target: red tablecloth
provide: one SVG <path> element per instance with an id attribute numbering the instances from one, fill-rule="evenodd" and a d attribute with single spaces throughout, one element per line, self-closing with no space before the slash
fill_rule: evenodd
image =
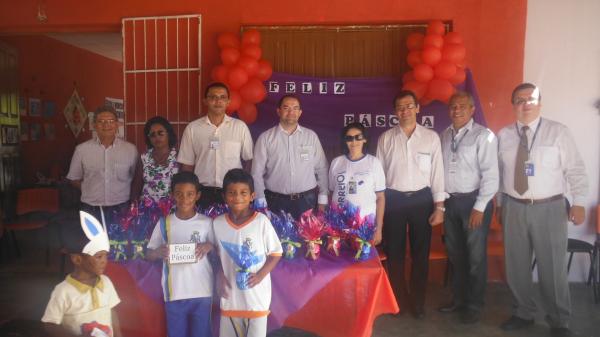
<path id="1" fill-rule="evenodd" d="M 367 261 L 349 265 L 316 293 L 298 310 L 286 318 L 284 325 L 313 332 L 323 337 L 359 337 L 371 335 L 373 323 L 377 316 L 384 313 L 393 313 L 399 310 L 385 272 L 377 258 L 373 258 Z M 109 263 L 106 272 L 113 282 L 121 299 L 121 304 L 116 308 L 124 337 L 166 337 L 163 303 L 138 286 L 138 282 L 130 273 L 125 265 L 118 263 Z M 159 269 L 148 263 L 146 272 L 159 283 L 155 286 L 160 287 Z M 137 265 L 137 278 L 141 274 Z M 278 279 L 273 277 L 274 286 Z M 299 291 L 299 289 L 289 289 L 289 291 Z M 286 284 L 278 284 L 280 288 Z M 149 284 L 146 278 L 145 285 Z"/>

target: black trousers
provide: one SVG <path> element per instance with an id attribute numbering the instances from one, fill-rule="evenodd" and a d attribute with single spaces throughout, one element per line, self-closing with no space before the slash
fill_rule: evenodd
<path id="1" fill-rule="evenodd" d="M 453 300 L 455 304 L 467 307 L 471 310 L 478 311 L 483 307 L 485 291 L 487 280 L 487 239 L 493 210 L 493 206 L 490 201 L 484 210 L 482 225 L 475 229 L 469 229 L 469 223 L 470 215 L 476 200 L 477 193 L 471 195 L 451 197 L 445 201 L 446 211 L 444 221 L 445 243 L 450 261 L 453 267 L 452 280 Z"/>
<path id="2" fill-rule="evenodd" d="M 110 223 L 111 224 L 120 223 L 121 218 L 125 213 L 130 205 L 129 201 L 120 204 L 109 206 L 102 206 L 102 214 L 103 212 L 106 223 L 105 224 L 108 229 Z M 80 210 L 81 210 L 90 214 L 93 216 L 102 224 L 102 217 L 100 209 L 100 206 L 95 206 L 82 202 L 80 204 Z"/>
<path id="3" fill-rule="evenodd" d="M 432 229 L 429 223 L 429 218 L 433 211 L 433 199 L 429 187 L 415 192 L 401 192 L 390 189 L 385 190 L 386 204 L 384 218 L 384 230 L 385 249 L 388 259 L 389 278 L 397 301 L 402 308 L 413 308 L 421 312 L 424 306 L 428 276 L 429 256 Z M 407 227 L 410 244 L 411 270 L 409 283 L 405 277 L 405 262 Z"/>
<path id="4" fill-rule="evenodd" d="M 291 214 L 294 219 L 299 219 L 301 214 L 310 209 L 314 209 L 317 205 L 317 200 L 318 198 L 316 190 L 308 191 L 303 193 L 297 198 L 291 198 L 290 196 L 286 196 L 270 192 L 266 189 L 265 194 L 269 210 L 278 214 L 281 210 Z"/>
<path id="5" fill-rule="evenodd" d="M 201 190 L 201 196 L 196 204 L 200 209 L 204 209 L 212 205 L 217 204 L 224 204 L 223 193 L 223 188 L 203 186 Z"/>

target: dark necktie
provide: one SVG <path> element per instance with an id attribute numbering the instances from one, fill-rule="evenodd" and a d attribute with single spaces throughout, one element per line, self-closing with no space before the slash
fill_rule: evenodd
<path id="1" fill-rule="evenodd" d="M 525 164 L 528 159 L 528 143 L 527 132 L 530 128 L 527 126 L 522 126 L 520 134 L 520 140 L 516 157 L 514 177 L 514 187 L 515 191 L 522 195 L 528 190 L 528 178 L 525 173 Z"/>

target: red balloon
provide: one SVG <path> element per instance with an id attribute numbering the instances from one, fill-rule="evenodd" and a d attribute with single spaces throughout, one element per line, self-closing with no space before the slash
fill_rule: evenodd
<path id="1" fill-rule="evenodd" d="M 454 76 L 456 74 L 457 68 L 454 64 L 448 61 L 440 61 L 434 68 L 434 76 L 437 78 L 448 80 Z"/>
<path id="2" fill-rule="evenodd" d="M 258 69 L 256 73 L 256 77 L 261 80 L 264 81 L 268 80 L 271 76 L 273 71 L 271 64 L 266 60 L 259 60 L 258 63 Z"/>
<path id="3" fill-rule="evenodd" d="M 416 81 L 408 81 L 403 85 L 402 89 L 405 90 L 409 90 L 413 92 L 417 97 L 418 98 L 423 97 L 426 91 L 427 87 L 427 83 L 420 82 Z"/>
<path id="4" fill-rule="evenodd" d="M 449 61 L 453 63 L 458 63 L 464 60 L 464 59 L 466 55 L 466 49 L 464 45 L 458 44 L 447 44 L 449 45 L 445 45 L 442 51 L 442 59 Z"/>
<path id="5" fill-rule="evenodd" d="M 242 50 L 242 54 L 250 57 L 258 61 L 262 55 L 262 50 L 260 46 L 256 45 L 245 45 Z"/>
<path id="6" fill-rule="evenodd" d="M 423 41 L 423 47 L 433 47 L 441 49 L 443 47 L 444 41 L 442 36 L 440 35 L 426 35 Z"/>
<path id="7" fill-rule="evenodd" d="M 256 107 L 254 104 L 247 102 L 243 102 L 238 110 L 238 114 L 239 118 L 247 124 L 251 124 L 255 122 L 257 118 L 258 112 Z"/>
<path id="8" fill-rule="evenodd" d="M 242 45 L 254 44 L 255 45 L 260 45 L 261 39 L 260 32 L 255 29 L 251 29 L 246 31 L 242 34 Z"/>
<path id="9" fill-rule="evenodd" d="M 404 74 L 402 78 L 402 83 L 404 84 L 408 82 L 413 81 L 415 80 L 413 72 L 412 71 Z"/>
<path id="10" fill-rule="evenodd" d="M 425 47 L 421 53 L 421 58 L 423 63 L 433 66 L 440 62 L 442 58 L 442 54 L 439 48 L 431 47 Z"/>
<path id="11" fill-rule="evenodd" d="M 439 20 L 433 20 L 428 23 L 427 31 L 426 29 L 427 34 L 439 35 L 443 35 L 445 32 L 445 26 L 443 22 Z"/>
<path id="12" fill-rule="evenodd" d="M 258 62 L 254 59 L 248 56 L 241 56 L 238 61 L 237 65 L 243 68 L 246 72 L 248 76 L 249 77 L 253 77 L 256 73 L 258 69 Z"/>
<path id="13" fill-rule="evenodd" d="M 240 56 L 240 53 L 238 49 L 227 47 L 222 50 L 220 54 L 221 59 L 224 65 L 230 66 L 231 65 L 235 64 L 238 60 Z"/>
<path id="14" fill-rule="evenodd" d="M 221 33 L 218 35 L 217 42 L 218 46 L 222 49 L 227 48 L 239 48 L 240 44 L 240 40 L 237 34 L 229 32 L 224 32 L 226 33 Z"/>
<path id="15" fill-rule="evenodd" d="M 230 99 L 229 103 L 227 107 L 226 112 L 229 114 L 231 114 L 239 109 L 242 102 L 242 99 L 240 93 L 236 91 L 230 91 L 229 99 Z"/>
<path id="16" fill-rule="evenodd" d="M 413 69 L 413 73 L 414 77 L 417 81 L 426 83 L 432 79 L 434 75 L 434 71 L 433 71 L 432 67 L 426 64 L 419 64 Z"/>
<path id="17" fill-rule="evenodd" d="M 464 82 L 466 78 L 466 74 L 465 70 L 461 68 L 457 68 L 457 69 L 456 73 L 448 80 L 454 85 L 457 85 Z"/>
<path id="18" fill-rule="evenodd" d="M 214 67 L 211 72 L 211 77 L 214 81 L 223 83 L 227 82 L 228 74 L 229 70 L 227 66 L 223 65 L 219 65 L 215 67 Z"/>
<path id="19" fill-rule="evenodd" d="M 425 95 L 421 98 L 420 97 L 419 103 L 421 106 L 425 106 L 429 104 L 433 101 L 433 99 Z"/>
<path id="20" fill-rule="evenodd" d="M 227 83 L 232 90 L 236 90 L 243 86 L 248 80 L 248 75 L 244 69 L 238 66 L 233 66 L 230 70 L 228 74 L 228 79 Z"/>
<path id="21" fill-rule="evenodd" d="M 444 37 L 444 44 L 461 44 L 463 43 L 463 39 L 459 32 L 448 32 Z"/>
<path id="22" fill-rule="evenodd" d="M 455 90 L 454 86 L 447 80 L 435 78 L 428 83 L 428 87 L 425 96 L 434 99 L 447 103 L 450 97 L 451 97 Z"/>
<path id="23" fill-rule="evenodd" d="M 420 50 L 423 47 L 424 35 L 420 33 L 412 33 L 407 36 L 406 45 L 409 50 L 412 51 Z"/>
<path id="24" fill-rule="evenodd" d="M 240 94 L 243 101 L 256 104 L 262 101 L 266 97 L 267 93 L 266 89 L 261 81 L 255 78 L 248 81 L 245 85 L 240 88 Z"/>
<path id="25" fill-rule="evenodd" d="M 407 58 L 407 62 L 411 68 L 414 68 L 417 64 L 422 63 L 421 55 L 421 51 L 415 50 L 409 52 Z"/>

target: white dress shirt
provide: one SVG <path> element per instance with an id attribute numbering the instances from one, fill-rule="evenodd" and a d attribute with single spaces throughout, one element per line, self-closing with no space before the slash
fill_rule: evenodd
<path id="1" fill-rule="evenodd" d="M 111 206 L 123 203 L 130 199 L 131 184 L 139 157 L 137 149 L 133 144 L 116 137 L 112 145 L 107 148 L 102 145 L 97 137 L 77 145 L 72 158 L 67 178 L 72 181 L 81 181 L 81 201 L 93 206 Z"/>
<path id="2" fill-rule="evenodd" d="M 242 168 L 241 160 L 251 160 L 253 156 L 253 143 L 249 129 L 244 122 L 226 115 L 218 127 L 211 123 L 207 115 L 188 124 L 184 131 L 181 141 L 180 149 L 177 159 L 181 164 L 195 166 L 194 171 L 203 186 L 222 187 L 224 175 L 231 169 Z"/>
<path id="3" fill-rule="evenodd" d="M 497 150 L 498 144 L 497 139 L 492 131 L 476 123 L 471 119 L 467 124 L 457 131 L 453 129 L 452 125 L 442 132 L 441 139 L 445 177 L 445 192 L 450 193 L 466 193 L 479 190 L 477 198 L 473 208 L 481 212 L 485 210 L 488 203 L 498 191 L 499 185 L 499 175 Z M 455 152 L 451 149 L 454 136 Z"/>
<path id="4" fill-rule="evenodd" d="M 254 179 L 256 195 L 259 203 L 265 202 L 263 190 L 267 189 L 273 192 L 284 194 L 300 193 L 314 188 L 318 185 L 319 189 L 318 204 L 327 204 L 328 186 L 328 163 L 319 139 L 315 132 L 299 125 L 290 135 L 281 126 L 278 125 L 260 134 L 254 150 L 255 157 L 252 164 L 252 175 Z"/>
<path id="5" fill-rule="evenodd" d="M 409 139 L 399 125 L 386 131 L 379 137 L 376 156 L 381 162 L 385 172 L 387 188 L 403 192 L 416 191 L 430 186 L 434 202 L 443 202 L 447 196 L 444 190 L 444 173 L 440 139 L 435 132 L 418 124 Z"/>
<path id="6" fill-rule="evenodd" d="M 567 184 L 573 197 L 573 205 L 585 206 L 588 189 L 588 180 L 583 161 L 578 151 L 571 133 L 565 125 L 545 118 L 538 118 L 529 124 L 528 139 L 528 144 L 531 149 L 528 162 L 533 164 L 534 174 L 528 177 L 528 190 L 521 196 L 514 188 L 515 161 L 520 139 L 517 127 L 521 130 L 522 123 L 512 124 L 502 129 L 498 135 L 499 142 L 500 186 L 500 191 L 519 199 L 541 199 L 560 194 L 567 193 Z"/>

